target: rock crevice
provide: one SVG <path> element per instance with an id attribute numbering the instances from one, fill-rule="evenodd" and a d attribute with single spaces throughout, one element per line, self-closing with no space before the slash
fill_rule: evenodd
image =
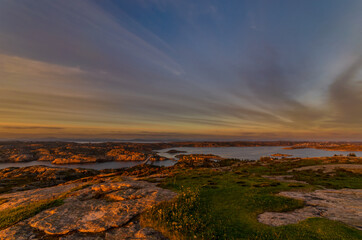
<path id="1" fill-rule="evenodd" d="M 117 182 L 113 182 L 110 178 L 101 183 L 96 183 L 89 185 L 75 192 L 65 200 L 63 205 L 46 210 L 25 221 L 19 223 L 7 229 L 0 231 L 0 239 L 37 239 L 34 231 L 40 231 L 50 236 L 58 237 L 61 239 L 164 239 L 162 235 L 154 230 L 149 228 L 142 228 L 136 220 L 137 216 L 146 209 L 162 201 L 170 200 L 177 195 L 171 191 L 157 187 L 155 183 L 134 180 L 128 177 L 125 181 Z M 57 186 L 37 191 L 32 190 L 19 193 L 7 194 L 7 198 L 14 198 L 28 195 L 34 199 L 39 199 L 44 197 L 39 193 L 47 192 L 49 195 L 60 194 L 60 187 L 64 188 L 64 192 L 70 188 L 65 186 Z"/>

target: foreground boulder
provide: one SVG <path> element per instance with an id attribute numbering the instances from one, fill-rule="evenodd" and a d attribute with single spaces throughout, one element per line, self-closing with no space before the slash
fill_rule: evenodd
<path id="1" fill-rule="evenodd" d="M 54 190 L 53 197 L 61 192 L 60 188 L 64 188 L 64 192 L 70 192 L 70 194 L 64 201 L 63 205 L 46 210 L 38 214 L 31 218 L 16 224 L 10 228 L 0 231 L 0 239 L 38 239 L 45 236 L 51 236 L 55 239 L 164 239 L 162 235 L 154 230 L 149 228 L 142 228 L 137 222 L 136 217 L 146 209 L 162 201 L 169 200 L 176 196 L 175 192 L 157 187 L 156 184 L 142 181 L 137 181 L 130 178 L 121 179 L 113 177 L 109 177 L 92 183 L 80 183 L 54 187 L 43 189 L 39 196 L 36 195 L 36 191 L 24 191 L 23 194 L 30 194 L 31 198 L 44 198 L 43 194 L 45 190 L 51 195 L 51 190 Z M 16 199 L 19 194 L 14 193 L 5 195 L 10 199 Z M 69 190 L 76 187 L 75 191 Z"/>

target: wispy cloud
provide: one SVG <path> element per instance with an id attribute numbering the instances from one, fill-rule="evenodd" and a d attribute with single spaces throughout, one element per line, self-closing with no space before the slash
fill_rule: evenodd
<path id="1" fill-rule="evenodd" d="M 12 123 L 20 127 L 3 127 L 1 134 L 21 134 L 21 130 L 53 134 L 72 136 L 92 133 L 107 136 L 118 134 L 128 136 L 142 134 L 159 135 L 164 131 L 166 135 L 209 136 L 219 135 L 260 137 L 313 136 L 317 132 L 325 136 L 339 136 L 345 131 L 350 136 L 356 134 L 362 137 L 361 121 L 362 91 L 360 74 L 361 64 L 360 58 L 345 68 L 336 59 L 361 52 L 361 37 L 355 23 L 361 19 L 358 9 L 362 9 L 362 4 L 352 1 L 343 7 L 336 1 L 330 4 L 324 16 L 311 11 L 318 8 L 317 3 L 300 3 L 297 8 L 295 3 L 286 2 L 285 9 L 280 9 L 265 1 L 231 1 L 225 4 L 214 1 L 170 1 L 166 0 L 121 2 L 115 1 L 45 1 L 5 0 L 0 2 L 0 124 Z M 328 71 L 332 62 L 337 62 L 341 72 Z M 311 9 L 310 19 L 306 19 L 302 8 Z M 308 93 L 314 91 L 315 99 L 309 99 Z"/>
<path id="2" fill-rule="evenodd" d="M 361 75 L 362 67 L 362 57 L 360 56 L 347 67 L 335 80 L 329 87 L 329 101 L 331 110 L 333 115 L 331 116 L 333 120 L 337 123 L 342 124 L 346 127 L 358 127 L 362 128 L 361 124 L 362 122 L 362 73 Z"/>
<path id="3" fill-rule="evenodd" d="M 58 127 L 53 127 L 37 126 L 2 126 L 0 127 L 4 129 L 15 130 L 37 130 L 41 129 L 46 130 L 61 130 L 64 128 Z"/>

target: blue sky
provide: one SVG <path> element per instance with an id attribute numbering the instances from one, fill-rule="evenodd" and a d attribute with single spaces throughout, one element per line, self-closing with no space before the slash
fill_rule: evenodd
<path id="1" fill-rule="evenodd" d="M 163 0 L 101 1 L 49 1 L 1 0 L 0 5 L 0 138 L 50 137 L 173 138 L 204 139 L 362 139 L 362 27 L 362 2 L 358 0 L 258 1 L 185 1 Z"/>

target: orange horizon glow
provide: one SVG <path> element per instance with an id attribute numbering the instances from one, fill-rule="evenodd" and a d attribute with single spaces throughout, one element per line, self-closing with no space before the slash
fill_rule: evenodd
<path id="1" fill-rule="evenodd" d="M 22 1 L 5 1 L 0 3 L 0 139 L 78 138 L 153 139 L 265 139 L 342 140 L 362 140 L 362 39 L 360 33 L 362 2 L 356 1 L 342 6 L 337 2 L 331 3 L 322 15 L 312 12 L 308 17 L 291 2 L 279 8 L 270 3 L 238 5 L 229 8 L 216 5 L 211 7 L 216 11 L 204 11 L 206 7 L 196 3 L 184 3 L 177 7 L 166 3 L 160 8 L 146 7 L 137 3 L 120 3 L 111 11 L 111 5 L 79 0 L 76 4 L 58 0 L 50 2 L 32 2 L 25 6 Z M 319 9 L 319 3 L 298 3 L 309 9 Z M 163 16 L 162 21 L 157 16 Z"/>

